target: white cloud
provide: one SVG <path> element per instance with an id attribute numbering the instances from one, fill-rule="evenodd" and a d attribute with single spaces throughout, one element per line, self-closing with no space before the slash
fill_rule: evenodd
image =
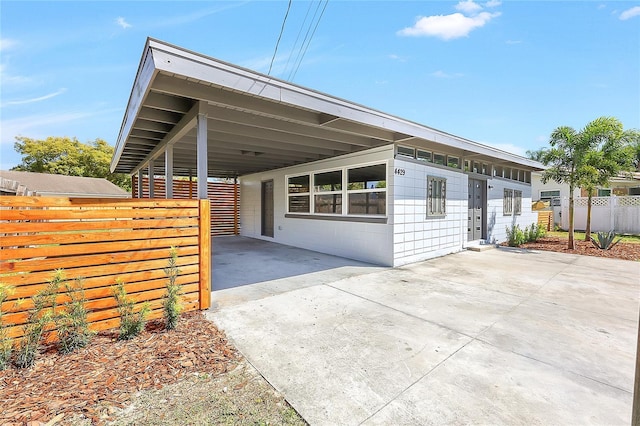
<path id="1" fill-rule="evenodd" d="M 420 17 L 412 27 L 408 27 L 398 31 L 398 35 L 407 36 L 428 36 L 437 37 L 446 40 L 469 36 L 467 35 L 476 28 L 481 28 L 491 20 L 501 15 L 500 12 L 491 13 L 487 12 L 482 12 L 477 15 L 472 17 L 467 17 L 460 13 L 456 13 L 448 15 L 437 15 L 425 17 Z"/>
<path id="2" fill-rule="evenodd" d="M 637 16 L 640 16 L 640 6 L 636 6 L 622 12 L 619 17 L 620 20 L 627 20 Z"/>
<path id="3" fill-rule="evenodd" d="M 501 1 L 497 0 L 489 0 L 488 2 L 484 3 L 484 6 L 490 8 L 492 8 L 500 6 L 502 3 Z"/>
<path id="4" fill-rule="evenodd" d="M 3 107 L 13 105 L 21 105 L 34 103 L 50 99 L 59 95 L 67 91 L 66 87 L 52 93 L 35 98 L 19 100 L 8 101 L 4 103 L 0 104 Z"/>
<path id="5" fill-rule="evenodd" d="M 464 13 L 470 14 L 474 14 L 479 11 L 482 10 L 482 6 L 476 3 L 472 0 L 462 0 L 464 1 L 460 1 L 455 7 L 457 11 L 458 10 Z"/>
<path id="6" fill-rule="evenodd" d="M 508 40 L 507 39 L 506 44 L 513 45 L 520 44 L 523 42 L 520 40 Z"/>
<path id="7" fill-rule="evenodd" d="M 447 73 L 441 70 L 439 70 L 429 74 L 432 76 L 438 78 L 443 78 L 448 79 L 455 78 L 459 78 L 464 76 L 464 74 L 460 73 L 456 73 L 450 74 L 452 73 Z"/>
<path id="8" fill-rule="evenodd" d="M 105 111 L 95 111 L 91 112 L 83 111 L 76 112 L 67 112 L 44 114 L 37 114 L 2 120 L 0 126 L 2 133 L 0 136 L 0 144 L 9 144 L 13 145 L 15 136 L 28 136 L 33 137 L 50 136 L 58 131 L 52 131 L 51 128 L 60 128 L 60 125 L 77 121 L 85 118 L 98 115 Z"/>
<path id="9" fill-rule="evenodd" d="M 0 51 L 5 51 L 14 47 L 19 43 L 15 40 L 6 38 L 0 38 Z"/>
<path id="10" fill-rule="evenodd" d="M 604 9 L 607 7 L 605 4 L 599 4 L 598 7 L 599 10 Z"/>
<path id="11" fill-rule="evenodd" d="M 127 22 L 126 21 L 124 17 L 118 17 L 115 22 L 116 22 L 117 26 L 118 24 L 121 28 L 126 29 L 130 28 L 133 26 Z"/>

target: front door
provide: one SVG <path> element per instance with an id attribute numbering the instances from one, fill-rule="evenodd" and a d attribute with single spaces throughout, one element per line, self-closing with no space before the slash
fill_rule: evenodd
<path id="1" fill-rule="evenodd" d="M 484 237 L 485 219 L 486 215 L 485 211 L 486 199 L 485 201 L 486 186 L 486 182 L 481 180 L 469 179 L 468 184 L 468 241 L 480 240 Z"/>
<path id="2" fill-rule="evenodd" d="M 273 180 L 271 180 L 262 182 L 261 199 L 261 235 L 263 236 L 274 237 L 274 212 L 273 189 Z"/>

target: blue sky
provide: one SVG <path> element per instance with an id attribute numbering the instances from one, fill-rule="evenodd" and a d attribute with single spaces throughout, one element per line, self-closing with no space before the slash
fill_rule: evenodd
<path id="1" fill-rule="evenodd" d="M 601 115 L 616 116 L 629 128 L 640 128 L 640 1 L 441 1 L 292 1 L 271 74 L 277 77 L 517 154 L 546 145 L 551 131 L 562 124 L 579 128 Z M 209 2 L 205 1 L 132 1 L 126 2 L 0 1 L 0 169 L 9 169 L 21 160 L 12 148 L 16 137 L 76 136 L 81 142 L 100 138 L 115 143 L 145 41 L 149 36 L 264 73 L 268 72 L 288 4 L 284 1 Z M 301 45 L 314 12 L 317 17 L 325 10 L 300 62 Z"/>

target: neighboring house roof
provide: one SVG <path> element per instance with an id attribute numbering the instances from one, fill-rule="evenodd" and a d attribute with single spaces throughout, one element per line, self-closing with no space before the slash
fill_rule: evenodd
<path id="1" fill-rule="evenodd" d="M 506 167 L 540 170 L 543 166 L 535 161 L 291 83 L 150 38 L 146 43 L 122 123 L 111 165 L 111 171 L 133 174 L 153 161 L 156 174 L 164 174 L 165 148 L 172 145 L 173 173 L 186 175 L 196 167 L 197 128 L 202 120 L 206 124 L 208 152 L 208 177 L 229 177 L 305 163 L 396 143 L 420 146 L 424 144 L 478 161 L 499 162 Z"/>
<path id="2" fill-rule="evenodd" d="M 125 198 L 131 196 L 128 192 L 103 178 L 82 177 L 18 171 L 6 171 L 0 170 L 0 193 L 3 195 L 26 195 L 49 196 L 116 198 Z"/>

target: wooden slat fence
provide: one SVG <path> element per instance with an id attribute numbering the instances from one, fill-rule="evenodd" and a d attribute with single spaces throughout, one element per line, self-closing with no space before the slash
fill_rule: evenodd
<path id="1" fill-rule="evenodd" d="M 171 200 L 103 199 L 2 196 L 0 200 L 0 282 L 14 287 L 15 291 L 2 306 L 4 324 L 9 325 L 8 334 L 12 337 L 20 337 L 29 309 L 33 308 L 32 296 L 46 287 L 56 269 L 63 269 L 68 280 L 82 279 L 91 329 L 100 330 L 118 327 L 119 319 L 112 288 L 118 279 L 123 280 L 127 292 L 136 302 L 137 310 L 145 300 L 151 305 L 150 319 L 162 317 L 162 302 L 167 281 L 164 269 L 167 265 L 172 245 L 177 248 L 180 273 L 177 281 L 182 287 L 182 301 L 185 310 L 206 309 L 210 304 L 210 200 Z M 24 299 L 21 304 L 16 304 L 17 299 Z"/>
<path id="2" fill-rule="evenodd" d="M 211 203 L 211 232 L 212 236 L 230 235 L 238 235 L 240 226 L 239 219 L 239 184 L 220 182 L 208 182 L 208 197 Z M 197 199 L 197 182 L 185 180 L 174 179 L 173 184 L 173 199 Z M 164 178 L 156 177 L 154 180 L 154 198 L 165 198 L 166 184 Z M 143 177 L 143 198 L 149 198 L 149 181 L 147 177 Z M 137 184 L 137 176 L 132 177 L 132 193 L 133 197 L 138 197 Z"/>
<path id="3" fill-rule="evenodd" d="M 542 227 L 547 231 L 552 231 L 553 229 L 553 211 L 538 211 L 538 225 Z"/>

